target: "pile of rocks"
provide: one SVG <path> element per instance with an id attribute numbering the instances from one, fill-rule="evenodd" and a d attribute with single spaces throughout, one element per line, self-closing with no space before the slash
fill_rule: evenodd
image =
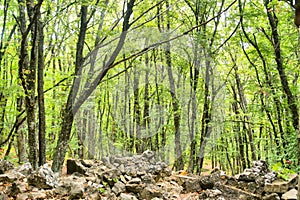
<path id="1" fill-rule="evenodd" d="M 179 192 L 178 189 L 180 186 L 174 182 L 173 185 L 165 186 L 159 185 L 158 182 L 171 175 L 171 171 L 165 163 L 161 162 L 155 162 L 155 154 L 151 151 L 146 151 L 141 155 L 137 155 L 129 157 L 122 157 L 118 156 L 105 158 L 98 162 L 89 162 L 81 160 L 67 160 L 67 174 L 72 174 L 78 176 L 84 176 L 87 182 L 91 184 L 98 184 L 99 189 L 102 193 L 102 199 L 149 199 L 158 198 L 171 199 L 174 194 Z M 168 192 L 166 192 L 166 187 L 168 187 Z M 176 191 L 171 191 L 175 188 Z M 84 195 L 82 193 L 81 199 Z"/>
<path id="2" fill-rule="evenodd" d="M 268 169 L 267 163 L 263 161 L 254 161 L 252 169 L 247 169 L 242 173 L 236 176 L 229 176 L 219 170 L 213 170 L 212 174 L 201 176 L 189 175 L 185 172 L 172 172 L 164 162 L 156 162 L 155 155 L 152 151 L 145 151 L 143 154 L 126 157 L 117 156 L 104 158 L 100 161 L 82 160 L 68 159 L 66 167 L 66 174 L 58 178 L 51 170 L 50 166 L 46 164 L 34 171 L 29 163 L 27 163 L 15 169 L 12 164 L 6 161 L 0 160 L 0 199 L 66 199 L 135 200 L 141 199 L 152 200 L 188 199 L 207 200 L 227 200 L 231 199 L 252 200 L 261 199 L 268 200 L 293 199 L 295 195 L 295 189 L 297 176 L 293 176 L 290 181 L 278 183 L 276 179 L 276 173 Z"/>

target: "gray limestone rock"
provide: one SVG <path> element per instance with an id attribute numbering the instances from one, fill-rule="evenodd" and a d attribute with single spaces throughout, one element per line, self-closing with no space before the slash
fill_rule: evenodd
<path id="1" fill-rule="evenodd" d="M 14 169 L 14 167 L 13 163 L 10 162 L 5 160 L 0 159 L 0 174 L 3 174 L 8 171 L 12 169 Z"/>
<path id="2" fill-rule="evenodd" d="M 125 185 L 123 182 L 119 181 L 116 183 L 115 183 L 112 189 L 113 192 L 117 195 L 123 192 L 125 192 L 125 188 L 126 190 Z"/>
<path id="3" fill-rule="evenodd" d="M 138 200 L 137 197 L 131 194 L 121 193 L 120 196 L 120 200 Z"/>
<path id="4" fill-rule="evenodd" d="M 161 198 L 163 197 L 163 193 L 164 193 L 161 189 L 161 188 L 156 185 L 150 184 L 142 190 L 141 194 L 141 198 L 144 199 L 148 199 L 146 200 L 156 198 Z"/>
<path id="5" fill-rule="evenodd" d="M 184 181 L 182 185 L 185 191 L 188 192 L 200 192 L 202 190 L 199 179 L 184 179 Z"/>
<path id="6" fill-rule="evenodd" d="M 57 186 L 58 184 L 57 178 L 51 169 L 48 165 L 49 164 L 45 164 L 37 169 L 37 170 L 31 173 L 28 177 L 28 181 L 29 185 L 31 185 L 41 189 L 51 189 Z"/>
<path id="7" fill-rule="evenodd" d="M 283 194 L 281 198 L 284 200 L 297 200 L 297 190 L 296 189 L 292 189 L 287 192 Z"/>
<path id="8" fill-rule="evenodd" d="M 83 198 L 84 192 L 84 185 L 79 183 L 74 183 L 73 185 L 72 183 L 71 189 L 69 193 L 69 199 L 79 199 Z"/>
<path id="9" fill-rule="evenodd" d="M 262 200 L 280 200 L 280 198 L 278 194 L 276 193 L 272 193 L 268 195 L 267 195 L 262 198 Z"/>
<path id="10" fill-rule="evenodd" d="M 31 174 L 33 170 L 32 165 L 28 162 L 26 163 L 25 163 L 17 168 L 16 171 L 24 175 L 25 176 L 27 176 Z"/>

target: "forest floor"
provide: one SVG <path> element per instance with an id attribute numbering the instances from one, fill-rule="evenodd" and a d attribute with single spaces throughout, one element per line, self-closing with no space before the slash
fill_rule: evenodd
<path id="1" fill-rule="evenodd" d="M 117 157 L 119 156 L 105 158 L 100 161 L 92 160 L 87 160 L 69 159 L 63 167 L 61 176 L 57 177 L 51 170 L 51 162 L 41 167 L 37 170 L 33 171 L 29 163 L 19 166 L 15 166 L 11 163 L 4 160 L 0 160 L 0 200 L 6 200 L 15 199 L 19 200 L 38 199 L 90 199 L 113 200 L 137 200 L 141 199 L 152 200 L 170 200 L 174 199 L 185 200 L 199 200 L 203 199 L 210 200 L 229 200 L 236 199 L 244 200 L 261 199 L 266 200 L 295 199 L 297 179 L 297 175 L 293 175 L 288 181 L 279 180 L 275 172 L 269 170 L 266 162 L 262 161 L 254 161 L 253 167 L 236 176 L 229 176 L 224 172 L 217 169 L 212 170 L 209 162 L 205 162 L 204 171 L 200 176 L 189 174 L 185 171 L 174 172 L 164 162 L 157 162 L 151 151 L 147 151 L 142 154 L 128 157 Z M 275 187 L 272 182 L 276 182 Z"/>

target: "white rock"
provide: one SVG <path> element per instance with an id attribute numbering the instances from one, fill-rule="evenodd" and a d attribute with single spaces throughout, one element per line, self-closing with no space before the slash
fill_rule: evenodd
<path id="1" fill-rule="evenodd" d="M 297 190 L 296 189 L 292 189 L 282 195 L 282 199 L 285 200 L 297 200 Z"/>

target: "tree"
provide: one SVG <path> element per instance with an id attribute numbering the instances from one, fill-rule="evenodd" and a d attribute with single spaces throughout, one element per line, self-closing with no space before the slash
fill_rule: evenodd
<path id="1" fill-rule="evenodd" d="M 35 106 L 35 96 L 36 76 L 37 62 L 38 58 L 37 51 L 37 45 L 38 33 L 37 18 L 39 14 L 42 1 L 40 1 L 35 5 L 33 1 L 27 1 L 19 0 L 19 20 L 21 36 L 22 36 L 19 60 L 19 74 L 25 94 L 25 103 L 27 119 L 28 133 L 29 155 L 29 160 L 33 168 L 36 169 L 38 165 L 38 155 L 37 140 L 36 129 Z M 26 10 L 28 15 L 29 24 L 27 27 L 27 22 L 25 12 L 25 3 L 27 6 Z M 28 42 L 29 38 L 29 33 L 31 36 L 31 43 L 29 48 Z"/>
<path id="2" fill-rule="evenodd" d="M 80 82 L 80 77 L 82 72 L 83 64 L 83 51 L 88 22 L 87 15 L 88 6 L 82 4 L 81 11 L 81 23 L 79 35 L 77 43 L 76 55 L 75 70 L 75 74 L 68 98 L 65 108 L 63 112 L 63 118 L 61 132 L 60 132 L 55 152 L 53 161 L 52 170 L 56 172 L 60 171 L 62 167 L 66 152 L 66 147 L 69 141 L 70 137 L 71 130 L 74 118 L 74 114 L 78 111 L 79 108 L 84 102 L 91 94 L 96 88 L 112 66 L 121 49 L 124 44 L 127 33 L 131 25 L 129 21 L 133 10 L 135 0 L 130 0 L 126 5 L 127 9 L 124 16 L 122 30 L 118 43 L 114 50 L 112 54 L 104 64 L 101 72 L 97 76 L 94 81 L 90 83 L 89 87 L 87 87 L 85 91 L 76 102 L 73 102 L 75 97 L 77 96 L 78 89 Z"/>

